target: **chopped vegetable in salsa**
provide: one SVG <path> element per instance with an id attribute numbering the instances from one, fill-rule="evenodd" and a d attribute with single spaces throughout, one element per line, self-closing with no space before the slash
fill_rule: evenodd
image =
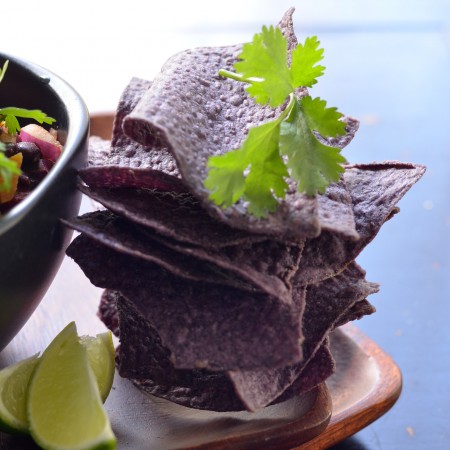
<path id="1" fill-rule="evenodd" d="M 58 140 L 57 131 L 51 127 L 48 131 L 43 126 L 33 123 L 20 127 L 19 118 L 30 120 L 43 124 L 51 125 L 55 122 L 54 118 L 48 116 L 40 110 L 31 110 L 15 107 L 0 108 L 0 215 L 4 214 L 29 194 L 40 182 L 46 175 L 61 154 L 63 147 Z M 0 70 L 0 83 L 4 77 L 9 64 L 6 60 Z"/>

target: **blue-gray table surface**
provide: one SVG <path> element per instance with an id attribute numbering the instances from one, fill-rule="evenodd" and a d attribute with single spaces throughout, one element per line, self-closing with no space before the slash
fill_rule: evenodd
<path id="1" fill-rule="evenodd" d="M 327 51 L 328 71 L 322 82 L 323 96 L 345 112 L 361 119 L 361 127 L 355 139 L 344 153 L 350 161 L 365 161 L 395 159 L 428 165 L 426 175 L 400 202 L 400 214 L 384 225 L 378 236 L 362 253 L 358 261 L 366 269 L 368 279 L 381 283 L 381 291 L 370 299 L 377 308 L 377 313 L 358 322 L 358 326 L 390 354 L 401 368 L 403 375 L 403 393 L 393 409 L 373 424 L 335 448 L 342 450 L 446 449 L 450 448 L 450 222 L 450 116 L 448 112 L 450 97 L 450 2 L 424 2 L 414 1 L 400 10 L 393 5 L 386 6 L 386 19 L 372 22 L 361 19 L 359 23 L 337 25 L 311 31 L 320 35 Z"/>

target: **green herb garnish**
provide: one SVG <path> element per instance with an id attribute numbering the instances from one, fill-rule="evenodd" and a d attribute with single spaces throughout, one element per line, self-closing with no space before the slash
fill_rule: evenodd
<path id="1" fill-rule="evenodd" d="M 20 130 L 20 125 L 17 117 L 31 119 L 41 124 L 45 123 L 51 125 L 57 120 L 48 116 L 40 110 L 30 110 L 22 108 L 12 107 L 7 107 L 3 108 L 0 108 L 0 121 L 4 121 L 10 135 L 15 136 Z M 7 59 L 0 70 L 0 82 L 2 81 L 5 75 L 9 62 Z"/>
<path id="2" fill-rule="evenodd" d="M 17 117 L 24 118 L 32 119 L 41 124 L 45 123 L 51 125 L 57 120 L 48 116 L 40 110 L 30 110 L 22 108 L 12 107 L 7 107 L 5 108 L 0 108 L 0 121 L 4 121 L 7 128 L 9 134 L 15 136 L 20 130 L 20 125 L 18 121 Z"/>
<path id="3" fill-rule="evenodd" d="M 262 32 L 255 35 L 252 42 L 244 45 L 238 61 L 234 66 L 235 72 L 220 69 L 219 74 L 248 84 L 246 91 L 257 103 L 277 108 L 289 99 L 287 105 L 276 120 L 251 128 L 242 146 L 223 155 L 209 157 L 208 163 L 209 172 L 204 184 L 210 192 L 210 199 L 219 206 L 229 207 L 240 199 L 248 202 L 248 211 L 258 217 L 263 217 L 276 210 L 280 199 L 284 198 L 288 187 L 286 178 L 290 177 L 297 182 L 298 190 L 310 196 L 325 192 L 329 184 L 339 179 L 345 159 L 340 153 L 340 149 L 322 144 L 314 133 L 318 133 L 324 137 L 334 137 L 345 134 L 345 124 L 341 119 L 342 115 L 335 108 L 327 107 L 325 101 L 307 95 L 299 99 L 293 94 L 296 89 L 302 87 L 312 87 L 323 73 L 325 68 L 318 64 L 323 58 L 323 51 L 316 36 L 307 38 L 303 44 L 298 44 L 291 54 L 291 65 L 288 64 L 287 41 L 278 27 L 263 27 Z"/>

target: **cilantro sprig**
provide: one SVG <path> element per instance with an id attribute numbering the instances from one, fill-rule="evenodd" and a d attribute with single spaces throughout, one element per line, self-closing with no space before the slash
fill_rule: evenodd
<path id="1" fill-rule="evenodd" d="M 234 68 L 235 72 L 221 69 L 218 74 L 247 84 L 246 91 L 259 104 L 276 108 L 288 102 L 282 113 L 276 119 L 251 128 L 241 147 L 230 151 L 223 155 L 209 157 L 208 163 L 208 175 L 204 183 L 210 194 L 210 199 L 218 205 L 227 208 L 241 199 L 247 202 L 249 212 L 258 217 L 263 217 L 276 210 L 280 199 L 284 198 L 288 187 L 286 179 L 290 177 L 297 182 L 298 191 L 313 196 L 319 193 L 324 193 L 329 184 L 339 179 L 345 159 L 340 153 L 340 149 L 325 145 L 317 138 L 316 132 L 325 137 L 334 137 L 345 134 L 345 124 L 336 108 L 328 107 L 325 101 L 308 95 L 298 98 L 293 94 L 299 87 L 313 87 L 326 68 L 318 64 L 323 58 L 323 51 L 317 37 L 307 37 L 303 44 L 298 44 L 291 53 L 291 64 L 288 64 L 287 41 L 279 28 L 263 27 L 261 33 L 255 35 L 252 42 L 244 45 Z"/>
<path id="2" fill-rule="evenodd" d="M 0 108 L 0 121 L 4 121 L 7 128 L 9 134 L 15 136 L 19 132 L 21 128 L 17 117 L 31 119 L 41 124 L 45 123 L 51 125 L 57 120 L 48 116 L 40 110 L 30 110 L 22 108 L 12 107 L 6 107 L 4 108 Z"/>
<path id="3" fill-rule="evenodd" d="M 15 136 L 21 129 L 19 122 L 17 118 L 24 118 L 34 120 L 41 124 L 45 123 L 51 125 L 57 120 L 48 116 L 40 110 L 35 109 L 31 110 L 23 108 L 13 107 L 0 108 L 0 122 L 4 121 L 9 135 Z M 8 68 L 9 60 L 6 60 L 0 70 L 0 82 L 2 81 Z"/>

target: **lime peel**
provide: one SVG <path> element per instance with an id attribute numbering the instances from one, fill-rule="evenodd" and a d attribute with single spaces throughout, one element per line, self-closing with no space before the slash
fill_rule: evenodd
<path id="1" fill-rule="evenodd" d="M 7 367 L 0 371 L 0 430 L 14 434 L 28 434 L 28 427 L 26 411 L 26 392 L 29 381 L 33 373 L 38 361 L 38 354 Z"/>
<path id="2" fill-rule="evenodd" d="M 74 321 L 60 332 L 47 348 L 40 359 L 29 385 L 27 400 L 27 410 L 30 433 L 35 441 L 44 449 L 55 450 L 114 449 L 116 445 L 116 440 L 104 409 L 94 373 L 89 363 L 86 347 L 80 342 Z"/>
<path id="3" fill-rule="evenodd" d="M 116 449 L 116 440 L 110 426 L 108 418 L 102 404 L 106 399 L 112 387 L 115 369 L 115 352 L 111 332 L 100 333 L 96 337 L 86 336 L 79 337 L 74 322 L 63 329 L 39 358 L 38 354 L 0 370 L 0 430 L 14 434 L 31 434 L 37 443 L 45 449 L 63 450 L 102 449 Z"/>

